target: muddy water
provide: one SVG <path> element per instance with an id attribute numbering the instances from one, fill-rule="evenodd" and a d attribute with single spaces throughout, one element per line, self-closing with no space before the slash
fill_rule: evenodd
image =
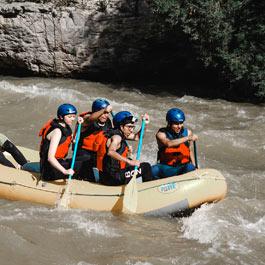
<path id="1" fill-rule="evenodd" d="M 17 144 L 32 148 L 38 148 L 39 140 L 37 135 L 40 128 L 49 118 L 53 117 L 59 104 L 66 102 L 76 105 L 80 111 L 90 110 L 92 101 L 99 97 L 107 98 L 112 104 L 114 111 L 128 110 L 139 116 L 147 111 L 152 119 L 144 141 L 142 160 L 155 164 L 156 152 L 155 132 L 165 124 L 165 113 L 171 107 L 180 107 L 186 112 L 186 126 L 199 135 L 198 150 L 199 163 L 201 167 L 209 167 L 219 169 L 227 179 L 229 191 L 225 200 L 216 204 L 200 207 L 192 216 L 184 218 L 131 216 L 115 216 L 110 213 L 73 210 L 65 211 L 38 205 L 0 200 L 0 252 L 1 264 L 39 264 L 69 265 L 108 264 L 144 265 L 193 264 L 265 264 L 265 142 L 265 106 L 230 102 L 222 100 L 210 100 L 187 96 L 179 98 L 162 91 L 156 95 L 141 92 L 136 89 L 119 87 L 114 90 L 112 86 L 75 80 L 0 77 L 0 132 L 5 134 Z"/>

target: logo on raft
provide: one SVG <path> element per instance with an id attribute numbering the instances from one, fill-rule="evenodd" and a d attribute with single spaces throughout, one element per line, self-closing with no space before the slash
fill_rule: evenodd
<path id="1" fill-rule="evenodd" d="M 177 186 L 175 182 L 172 183 L 164 184 L 158 187 L 159 192 L 164 193 L 169 193 L 174 192 L 177 188 Z"/>

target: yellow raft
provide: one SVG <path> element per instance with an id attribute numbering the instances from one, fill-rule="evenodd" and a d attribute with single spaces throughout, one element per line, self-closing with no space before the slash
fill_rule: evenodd
<path id="1" fill-rule="evenodd" d="M 205 203 L 217 202 L 225 197 L 227 190 L 226 180 L 220 172 L 214 169 L 199 169 L 183 175 L 137 184 L 138 197 L 136 214 L 168 214 L 193 209 Z M 23 201 L 48 205 L 55 206 L 64 194 L 67 186 L 67 181 L 62 180 L 47 182 L 40 180 L 38 174 L 12 168 L 0 165 L 0 198 L 5 199 Z M 111 211 L 117 213 L 127 212 L 123 204 L 125 186 L 109 186 L 77 180 L 71 180 L 68 204 L 68 208 L 75 208 L 87 210 L 106 211 Z M 20 149 L 28 160 L 33 161 L 38 161 L 38 152 L 30 149 L 21 147 Z"/>

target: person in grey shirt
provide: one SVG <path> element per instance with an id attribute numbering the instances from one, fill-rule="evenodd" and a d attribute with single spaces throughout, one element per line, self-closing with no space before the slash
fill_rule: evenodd
<path id="1" fill-rule="evenodd" d="M 5 156 L 3 152 L 5 151 L 11 154 L 14 159 L 21 167 L 28 162 L 24 156 L 14 144 L 4 135 L 0 133 L 0 164 L 10 167 L 16 168 Z"/>

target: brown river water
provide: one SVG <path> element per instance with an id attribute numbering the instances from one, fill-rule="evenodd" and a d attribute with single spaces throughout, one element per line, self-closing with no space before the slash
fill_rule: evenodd
<path id="1" fill-rule="evenodd" d="M 228 194 L 224 200 L 215 204 L 203 206 L 188 217 L 176 218 L 169 216 L 143 216 L 113 215 L 107 212 L 100 212 L 73 210 L 63 210 L 21 202 L 0 201 L 0 265 L 38 265 L 83 265 L 98 264 L 124 265 L 215 264 L 265 264 L 265 105 L 256 105 L 245 103 L 235 103 L 222 100 L 209 100 L 190 96 L 176 97 L 162 91 L 156 95 L 140 92 L 139 90 L 120 86 L 115 89 L 109 85 L 76 80 L 0 77 L 0 132 L 6 135 L 17 144 L 36 149 L 40 140 L 37 135 L 40 128 L 49 118 L 53 117 L 59 104 L 67 102 L 76 105 L 80 112 L 90 110 L 92 101 L 99 97 L 107 98 L 112 104 L 114 111 L 128 110 L 139 116 L 145 112 L 149 113 L 151 121 L 144 139 L 141 160 L 155 163 L 157 147 L 154 135 L 159 128 L 165 125 L 165 114 L 170 107 L 180 107 L 186 112 L 186 126 L 199 136 L 198 147 L 198 156 L 200 167 L 218 168 L 226 178 L 228 185 Z"/>

